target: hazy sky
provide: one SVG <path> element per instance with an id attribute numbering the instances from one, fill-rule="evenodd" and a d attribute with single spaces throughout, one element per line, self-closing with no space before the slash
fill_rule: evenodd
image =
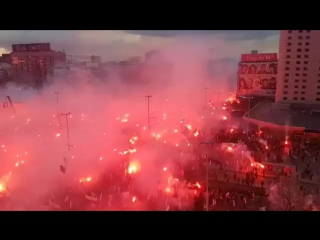
<path id="1" fill-rule="evenodd" d="M 241 53 L 247 53 L 254 49 L 260 52 L 277 52 L 279 43 L 279 31 L 273 30 L 264 31 L 258 30 L 241 31 L 239 30 L 232 31 L 212 30 L 190 30 L 186 31 L 176 30 L 118 30 L 90 31 L 84 30 L 80 31 L 52 30 L 39 31 L 31 30 L 0 30 L 0 54 L 11 51 L 11 44 L 24 43 L 31 43 L 50 42 L 53 50 L 64 50 L 69 54 L 101 55 L 104 61 L 113 60 L 123 60 L 132 56 L 143 56 L 146 51 L 163 48 L 168 45 L 183 39 L 189 39 L 193 40 L 198 44 L 204 44 L 214 49 L 214 58 L 226 58 L 239 59 Z"/>

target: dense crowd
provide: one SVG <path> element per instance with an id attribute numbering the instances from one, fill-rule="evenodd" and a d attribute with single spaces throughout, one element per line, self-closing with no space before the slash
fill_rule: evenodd
<path id="1" fill-rule="evenodd" d="M 178 158 L 172 161 L 172 177 L 179 180 L 179 184 L 174 185 L 170 192 L 160 187 L 150 192 L 140 188 L 136 181 L 135 176 L 127 173 L 129 158 L 125 155 L 118 164 L 108 168 L 100 177 L 98 181 L 91 182 L 84 179 L 71 186 L 51 192 L 44 196 L 36 203 L 23 208 L 32 209 L 37 209 L 41 208 L 51 210 L 185 210 L 210 210 L 214 211 L 221 210 L 261 210 L 270 209 L 268 198 L 268 187 L 281 181 L 281 177 L 298 180 L 307 179 L 314 182 L 320 173 L 320 165 L 317 165 L 319 156 L 320 142 L 314 139 L 300 139 L 289 138 L 270 130 L 252 127 L 247 131 L 238 126 L 230 126 L 223 122 L 221 126 L 203 130 L 197 130 L 197 138 L 193 137 L 194 133 L 186 129 L 182 131 L 192 147 L 192 161 L 183 161 Z M 0 198 L 0 205 L 3 210 L 17 209 L 13 194 L 3 192 Z M 320 189 L 310 190 L 301 185 L 299 190 L 306 195 L 312 193 L 318 195 Z M 274 163 L 281 166 L 278 170 L 267 167 L 268 163 Z M 184 153 L 184 149 L 179 149 L 181 157 Z M 295 166 L 296 172 L 292 168 L 286 166 Z M 208 184 L 209 193 L 205 192 Z M 205 178 L 207 173 L 209 181 Z"/>

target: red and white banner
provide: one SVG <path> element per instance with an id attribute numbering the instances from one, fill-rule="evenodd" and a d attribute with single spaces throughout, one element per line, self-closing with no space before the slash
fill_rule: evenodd
<path id="1" fill-rule="evenodd" d="M 260 53 L 258 54 L 242 54 L 241 57 L 241 62 L 274 62 L 278 61 L 277 53 Z"/>

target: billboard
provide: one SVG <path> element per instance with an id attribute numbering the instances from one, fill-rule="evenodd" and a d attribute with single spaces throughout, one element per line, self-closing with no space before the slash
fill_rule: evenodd
<path id="1" fill-rule="evenodd" d="M 238 84 L 237 93 L 240 95 L 275 95 L 277 78 L 278 66 L 278 62 L 259 62 L 253 63 L 255 62 L 248 63 L 244 62 L 240 62 L 238 68 Z"/>
<path id="2" fill-rule="evenodd" d="M 91 56 L 87 55 L 66 55 L 66 61 L 69 63 L 74 63 L 87 62 L 91 62 Z"/>
<path id="3" fill-rule="evenodd" d="M 13 44 L 12 47 L 12 51 L 15 52 L 30 52 L 47 51 L 51 51 L 50 43 L 33 43 L 31 44 Z"/>
<path id="4" fill-rule="evenodd" d="M 278 60 L 277 57 L 277 53 L 258 53 L 254 54 L 242 54 L 241 57 L 241 62 L 276 62 Z"/>

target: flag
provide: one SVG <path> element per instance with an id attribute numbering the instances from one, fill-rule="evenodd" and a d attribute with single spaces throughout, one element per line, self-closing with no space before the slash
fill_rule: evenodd
<path id="1" fill-rule="evenodd" d="M 98 200 L 96 196 L 85 195 L 86 199 L 90 200 L 91 201 L 97 201 Z"/>
<path id="2" fill-rule="evenodd" d="M 266 207 L 262 207 L 258 210 L 261 211 L 266 211 Z"/>
<path id="3" fill-rule="evenodd" d="M 49 204 L 52 208 L 53 207 L 57 209 L 60 209 L 61 208 L 60 205 L 59 205 L 55 203 L 53 203 L 49 198 Z"/>
<path id="4" fill-rule="evenodd" d="M 128 198 L 130 194 L 129 192 L 123 192 L 122 194 L 124 198 Z"/>

